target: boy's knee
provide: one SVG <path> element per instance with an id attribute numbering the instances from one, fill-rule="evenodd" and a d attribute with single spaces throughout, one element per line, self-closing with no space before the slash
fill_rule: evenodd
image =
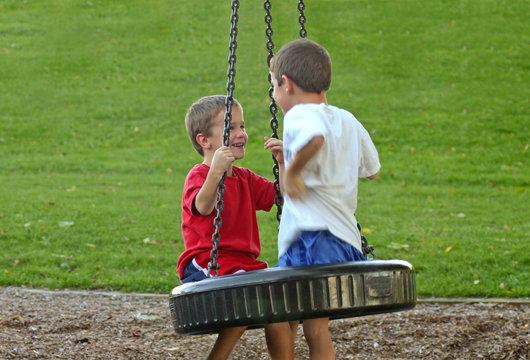
<path id="1" fill-rule="evenodd" d="M 283 322 L 281 323 L 274 323 L 266 324 L 265 327 L 265 331 L 267 338 L 274 339 L 278 339 L 278 338 L 282 339 L 289 338 L 291 333 L 291 329 L 288 323 L 287 322 Z"/>
<path id="2" fill-rule="evenodd" d="M 329 336 L 329 330 L 328 326 L 329 322 L 329 319 L 325 318 L 318 319 L 304 320 L 303 326 L 303 330 L 305 338 L 309 341 L 311 339 L 318 338 L 324 336 Z"/>
<path id="3" fill-rule="evenodd" d="M 222 339 L 226 338 L 239 339 L 243 334 L 246 330 L 247 328 L 248 327 L 244 326 L 242 327 L 238 327 L 228 328 L 222 329 L 219 333 L 219 337 L 224 338 Z"/>
<path id="4" fill-rule="evenodd" d="M 231 328 L 234 334 L 238 336 L 239 337 L 241 337 L 243 334 L 247 329 L 247 328 L 248 327 L 245 326 L 241 327 Z"/>

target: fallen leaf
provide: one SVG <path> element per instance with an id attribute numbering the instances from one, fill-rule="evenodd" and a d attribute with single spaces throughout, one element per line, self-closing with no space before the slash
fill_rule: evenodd
<path id="1" fill-rule="evenodd" d="M 451 213 L 451 216 L 454 217 L 462 218 L 466 216 L 465 215 L 464 213 L 460 213 L 456 214 Z"/>
<path id="2" fill-rule="evenodd" d="M 165 348 L 162 350 L 169 351 L 177 351 L 181 349 L 181 347 L 174 347 L 172 348 Z"/>
<path id="3" fill-rule="evenodd" d="M 408 250 L 409 249 L 409 245 L 407 244 L 402 244 L 394 242 L 391 242 L 387 247 L 391 249 L 393 249 L 397 250 L 402 249 Z"/>
<path id="4" fill-rule="evenodd" d="M 452 250 L 452 246 L 450 246 L 446 248 L 444 252 L 447 253 L 448 253 Z"/>
<path id="5" fill-rule="evenodd" d="M 58 223 L 60 227 L 64 228 L 66 227 L 70 227 L 74 225 L 74 222 L 68 221 L 61 221 Z"/>
<path id="6" fill-rule="evenodd" d="M 142 320 L 155 320 L 160 319 L 160 316 L 154 315 L 148 315 L 142 314 L 139 312 L 136 316 L 137 319 Z"/>

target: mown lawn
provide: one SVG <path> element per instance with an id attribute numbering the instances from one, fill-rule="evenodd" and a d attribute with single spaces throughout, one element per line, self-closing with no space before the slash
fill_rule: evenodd
<path id="1" fill-rule="evenodd" d="M 127 291 L 168 293 L 178 282 L 174 267 L 183 246 L 180 230 L 180 198 L 184 177 L 193 164 L 200 161 L 187 139 L 183 119 L 188 106 L 200 96 L 226 92 L 230 5 L 219 1 L 120 1 L 0 0 L 0 284 L 56 288 L 99 288 Z M 416 266 L 418 294 L 425 296 L 479 296 L 530 297 L 529 186 L 529 63 L 528 2 L 520 0 L 501 2 L 490 0 L 461 2 L 400 0 L 396 1 L 308 1 L 306 11 L 308 36 L 328 48 L 334 64 L 334 79 L 327 101 L 352 111 L 369 130 L 379 151 L 383 168 L 377 181 L 361 182 L 358 218 L 379 258 L 400 258 Z M 272 179 L 270 154 L 262 149 L 263 136 L 269 135 L 265 24 L 262 3 L 241 2 L 237 56 L 236 96 L 244 107 L 249 139 L 246 158 L 238 163 Z M 275 49 L 298 36 L 297 1 L 272 1 Z M 263 246 L 262 259 L 276 263 L 276 221 L 273 214 L 259 214 Z"/>

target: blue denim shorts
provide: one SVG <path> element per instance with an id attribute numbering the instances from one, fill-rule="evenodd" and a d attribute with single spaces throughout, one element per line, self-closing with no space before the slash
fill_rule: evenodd
<path id="1" fill-rule="evenodd" d="M 363 261 L 367 259 L 360 251 L 353 246 L 343 241 L 336 237 L 327 230 L 321 231 L 305 231 L 301 232 L 296 240 L 289 248 L 279 259 L 277 266 L 281 267 L 290 266 L 299 266 L 320 264 L 359 261 Z"/>

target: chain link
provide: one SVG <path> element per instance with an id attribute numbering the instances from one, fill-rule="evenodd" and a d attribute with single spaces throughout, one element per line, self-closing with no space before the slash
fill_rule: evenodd
<path id="1" fill-rule="evenodd" d="M 237 26 L 238 18 L 239 0 L 233 0 L 232 5 L 231 28 L 230 32 L 228 80 L 227 85 L 227 96 L 225 101 L 226 109 L 224 120 L 223 146 L 229 146 L 230 138 L 230 128 L 232 116 L 233 94 L 235 87 L 235 77 L 236 73 L 235 64 L 237 59 L 236 56 L 237 43 L 236 39 L 238 32 Z M 211 261 L 208 264 L 208 276 L 212 276 L 212 270 L 217 277 L 220 266 L 217 262 L 218 256 L 218 249 L 220 241 L 220 229 L 222 225 L 222 221 L 221 214 L 224 208 L 223 198 L 226 191 L 225 182 L 226 176 L 225 172 L 217 188 L 217 201 L 215 207 L 217 214 L 214 220 L 214 232 L 212 236 L 212 241 L 213 245 L 210 254 Z"/>
<path id="2" fill-rule="evenodd" d="M 307 36 L 307 32 L 305 28 L 306 18 L 304 13 L 305 7 L 304 1 L 302 0 L 300 0 L 298 4 L 298 9 L 300 14 L 299 17 L 299 22 L 301 27 L 300 30 L 300 37 L 304 38 Z"/>
<path id="3" fill-rule="evenodd" d="M 267 27 L 266 31 L 267 41 L 266 47 L 268 51 L 267 63 L 268 67 L 273 56 L 274 43 L 272 38 L 273 32 L 271 24 L 272 22 L 272 17 L 270 12 L 271 8 L 271 2 L 267 0 L 264 3 L 264 7 L 266 11 L 265 20 Z M 278 139 L 278 130 L 279 124 L 276 115 L 278 111 L 277 105 L 273 97 L 273 93 L 274 89 L 272 85 L 272 78 L 270 72 L 268 75 L 268 80 L 270 85 L 268 93 L 271 101 L 269 107 L 271 115 L 270 126 L 271 124 L 272 133 L 271 137 Z M 277 208 L 277 212 L 276 217 L 278 222 L 280 221 L 282 212 L 283 200 L 280 189 L 279 174 L 279 166 L 276 158 L 272 156 L 274 164 L 273 165 L 273 172 L 275 179 L 274 183 L 276 195 L 275 198 L 275 204 Z"/>
<path id="4" fill-rule="evenodd" d="M 361 242 L 363 255 L 366 257 L 370 254 L 374 260 L 376 259 L 376 255 L 374 251 L 374 246 L 368 244 L 366 237 L 362 235 L 362 231 L 361 227 L 359 223 L 357 223 L 357 227 L 361 236 Z"/>

